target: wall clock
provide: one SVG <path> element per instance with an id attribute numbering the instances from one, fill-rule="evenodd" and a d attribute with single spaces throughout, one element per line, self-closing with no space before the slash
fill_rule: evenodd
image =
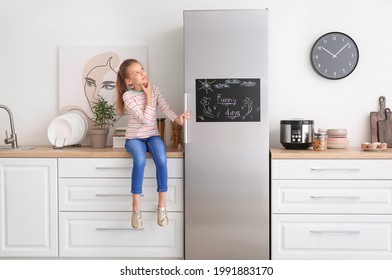
<path id="1" fill-rule="evenodd" d="M 344 33 L 338 32 L 330 32 L 320 37 L 314 44 L 311 50 L 311 63 L 315 71 L 324 78 L 335 80 L 344 78 L 351 74 L 357 66 L 359 59 L 359 51 L 357 46 L 353 39 Z"/>

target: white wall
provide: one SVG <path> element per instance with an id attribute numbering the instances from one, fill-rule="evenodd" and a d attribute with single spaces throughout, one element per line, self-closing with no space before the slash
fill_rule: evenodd
<path id="1" fill-rule="evenodd" d="M 167 99 L 178 113 L 182 112 L 183 96 L 182 11 L 192 9 L 242 9 L 269 8 L 269 66 L 270 138 L 272 147 L 279 147 L 279 120 L 295 117 L 315 119 L 316 127 L 331 128 L 344 127 L 348 129 L 352 147 L 370 139 L 369 120 L 369 111 L 378 111 L 378 96 L 386 95 L 387 105 L 392 104 L 392 69 L 392 54 L 390 50 L 392 23 L 392 2 L 388 0 L 331 0 L 327 1 L 315 0 L 165 0 L 34 0 L 18 0 L 12 1 L 0 0 L 0 83 L 0 104 L 5 104 L 13 110 L 19 144 L 50 145 L 46 133 L 48 125 L 58 112 L 58 46 L 71 44 L 92 45 L 148 45 L 149 73 L 154 84 L 159 85 Z M 360 52 L 360 61 L 355 71 L 347 78 L 336 81 L 327 80 L 317 75 L 310 65 L 310 49 L 317 38 L 330 31 L 340 31 L 348 34 L 357 42 Z M 5 137 L 4 131 L 10 127 L 5 112 L 0 111 L 0 141 Z"/>

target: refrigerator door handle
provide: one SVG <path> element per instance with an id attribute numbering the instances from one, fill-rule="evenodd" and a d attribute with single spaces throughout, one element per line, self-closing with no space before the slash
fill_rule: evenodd
<path id="1" fill-rule="evenodd" d="M 184 144 L 189 143 L 188 140 L 188 120 L 186 119 L 184 119 Z M 184 108 L 185 112 L 188 112 L 188 93 L 184 93 Z"/>

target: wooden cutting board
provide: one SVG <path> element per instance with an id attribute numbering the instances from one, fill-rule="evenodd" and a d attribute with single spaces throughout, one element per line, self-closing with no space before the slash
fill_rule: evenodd
<path id="1" fill-rule="evenodd" d="M 389 108 L 386 108 L 385 111 L 385 120 L 382 120 L 378 121 L 377 125 L 378 125 L 379 138 L 379 142 L 387 143 L 388 148 L 391 148 L 392 146 L 392 114 Z"/>
<path id="2" fill-rule="evenodd" d="M 380 111 L 378 112 L 371 112 L 370 114 L 370 118 L 371 138 L 371 142 L 379 142 L 378 123 L 378 121 L 387 119 L 386 118 L 385 113 L 386 103 L 386 99 L 384 96 L 380 96 L 379 99 L 380 107 Z"/>

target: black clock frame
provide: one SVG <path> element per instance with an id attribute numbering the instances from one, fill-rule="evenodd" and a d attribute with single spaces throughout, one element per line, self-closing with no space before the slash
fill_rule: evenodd
<path id="1" fill-rule="evenodd" d="M 348 35 L 342 32 L 338 31 L 333 31 L 335 32 L 329 32 L 324 34 L 318 38 L 312 46 L 310 53 L 310 60 L 312 67 L 315 71 L 318 74 L 322 77 L 331 80 L 337 80 L 342 79 L 347 77 L 353 73 L 357 66 L 359 62 L 359 49 L 355 41 Z M 322 74 L 313 63 L 313 52 L 315 47 L 319 42 L 319 41 L 325 37 L 330 35 L 331 34 L 339 34 L 344 36 L 348 38 L 354 45 L 356 49 L 357 53 L 357 57 L 356 62 L 354 66 L 351 71 L 347 74 L 341 77 L 333 78 L 335 77 L 329 77 Z"/>

